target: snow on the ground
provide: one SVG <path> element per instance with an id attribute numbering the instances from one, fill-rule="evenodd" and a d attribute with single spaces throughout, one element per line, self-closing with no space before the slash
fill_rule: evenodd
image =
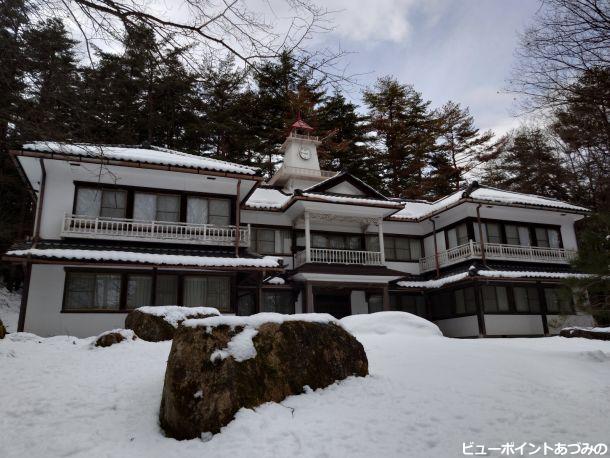
<path id="1" fill-rule="evenodd" d="M 166 361 L 172 342 L 149 343 L 138 339 L 107 348 L 90 348 L 91 340 L 65 337 L 41 338 L 27 333 L 12 334 L 0 342 L 0 453 L 3 458 L 21 457 L 226 457 L 346 456 L 363 457 L 461 457 L 463 441 L 496 446 L 507 441 L 540 443 L 571 442 L 607 442 L 610 436 L 608 382 L 610 378 L 610 342 L 573 338 L 458 340 L 413 332 L 412 322 L 406 318 L 403 332 L 385 332 L 392 326 L 373 314 L 369 330 L 364 322 L 352 328 L 368 352 L 370 377 L 350 378 L 329 387 L 286 399 L 281 404 L 269 403 L 254 410 L 241 410 L 234 421 L 209 440 L 178 441 L 164 437 L 157 420 Z"/>
<path id="2" fill-rule="evenodd" d="M 21 294 L 16 292 L 11 292 L 4 286 L 0 284 L 0 319 L 9 333 L 16 332 L 21 299 Z"/>

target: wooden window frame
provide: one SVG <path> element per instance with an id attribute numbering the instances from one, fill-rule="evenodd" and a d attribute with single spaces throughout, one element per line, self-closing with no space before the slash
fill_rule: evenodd
<path id="1" fill-rule="evenodd" d="M 153 278 L 151 287 L 152 291 L 151 304 L 155 305 L 157 297 L 156 298 L 157 275 L 175 275 L 178 277 L 177 306 L 183 306 L 183 282 L 185 276 L 220 277 L 228 277 L 230 285 L 229 298 L 229 308 L 226 310 L 218 310 L 222 313 L 235 313 L 236 283 L 237 273 L 221 272 L 181 271 L 175 271 L 151 269 L 121 269 L 64 267 L 64 288 L 62 296 L 62 304 L 60 313 L 130 313 L 133 309 L 127 308 L 127 279 L 129 274 L 144 275 L 152 275 Z M 107 274 L 111 273 L 121 276 L 121 283 L 119 295 L 120 300 L 118 309 L 96 309 L 92 308 L 82 309 L 66 309 L 69 274 L 72 272 L 78 273 Z"/>

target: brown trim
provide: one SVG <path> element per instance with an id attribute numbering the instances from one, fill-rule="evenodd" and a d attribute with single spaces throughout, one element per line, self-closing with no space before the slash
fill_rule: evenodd
<path id="1" fill-rule="evenodd" d="M 264 177 L 257 175 L 243 174 L 232 172 L 222 172 L 199 168 L 194 168 L 182 166 L 155 164 L 138 161 L 114 159 L 101 159 L 79 155 L 70 155 L 59 153 L 40 152 L 24 150 L 10 150 L 8 154 L 16 156 L 39 158 L 72 162 L 111 165 L 134 168 L 176 172 L 232 178 L 237 178 L 246 179 L 252 181 L 264 181 Z"/>
<path id="2" fill-rule="evenodd" d="M 34 231 L 34 235 L 33 239 L 35 245 L 40 239 L 40 232 L 43 204 L 44 206 L 44 200 L 46 185 L 46 168 L 44 164 L 44 160 L 40 159 L 39 161 L 41 169 L 41 177 L 39 197 L 37 201 L 36 214 L 35 226 Z"/>
<path id="3" fill-rule="evenodd" d="M 22 333 L 24 330 L 26 315 L 30 284 L 31 276 L 31 272 L 32 264 L 28 258 L 25 264 L 24 282 L 22 288 L 22 294 L 19 312 L 17 331 Z"/>
<path id="4" fill-rule="evenodd" d="M 485 322 L 483 306 L 481 298 L 480 286 L 479 282 L 475 280 L 473 284 L 475 295 L 475 299 L 477 320 L 479 332 L 479 337 L 486 337 L 486 326 Z"/>

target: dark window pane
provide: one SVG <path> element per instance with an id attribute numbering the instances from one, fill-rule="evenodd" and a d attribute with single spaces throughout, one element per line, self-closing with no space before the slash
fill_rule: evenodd
<path id="1" fill-rule="evenodd" d="M 489 313 L 498 312 L 498 306 L 495 289 L 493 286 L 483 286 L 481 289 L 485 313 Z"/>
<path id="2" fill-rule="evenodd" d="M 487 238 L 487 242 L 490 243 L 502 243 L 500 228 L 500 225 L 496 223 L 486 223 Z"/>
<path id="3" fill-rule="evenodd" d="M 538 247 L 549 247 L 549 240 L 547 230 L 546 228 L 536 228 L 535 231 L 536 238 Z"/>
<path id="4" fill-rule="evenodd" d="M 156 305 L 176 305 L 177 301 L 178 279 L 176 275 L 167 275 L 163 274 L 157 276 L 156 289 Z"/>
<path id="5" fill-rule="evenodd" d="M 256 309 L 255 294 L 253 291 L 241 291 L 238 293 L 237 308 L 237 314 L 243 316 L 247 316 L 256 313 Z"/>
<path id="6" fill-rule="evenodd" d="M 136 274 L 135 275 L 129 274 L 127 282 L 127 293 L 126 304 L 127 308 L 131 309 L 144 306 L 151 306 L 152 288 L 152 275 Z"/>
<path id="7" fill-rule="evenodd" d="M 95 287 L 95 275 L 88 273 L 81 273 L 69 272 L 68 274 L 66 288 L 66 302 L 64 308 L 69 309 L 74 309 L 93 308 L 95 303 L 94 301 Z"/>
<path id="8" fill-rule="evenodd" d="M 156 221 L 176 222 L 180 220 L 180 197 L 172 195 L 158 195 L 156 203 Z"/>
<path id="9" fill-rule="evenodd" d="M 469 313 L 475 313 L 477 312 L 475 295 L 475 291 L 474 287 L 468 287 L 464 289 L 464 291 L 466 308 L 466 312 Z"/>
<path id="10" fill-rule="evenodd" d="M 209 199 L 209 223 L 216 225 L 230 225 L 230 201 L 227 199 Z"/>
<path id="11" fill-rule="evenodd" d="M 505 231 L 507 240 L 507 244 L 512 245 L 520 245 L 519 228 L 515 225 L 505 225 Z"/>
<path id="12" fill-rule="evenodd" d="M 368 305 L 369 313 L 372 313 L 379 312 L 383 311 L 383 297 L 380 295 L 371 295 L 369 296 Z"/>
<path id="13" fill-rule="evenodd" d="M 261 312 L 273 312 L 277 313 L 290 314 L 294 312 L 294 305 L 292 292 L 288 291 L 262 291 L 262 297 Z"/>
<path id="14" fill-rule="evenodd" d="M 125 218 L 126 198 L 126 192 L 117 190 L 103 190 L 102 195 L 100 215 L 105 217 L 120 218 Z"/>
<path id="15" fill-rule="evenodd" d="M 455 301 L 455 308 L 456 314 L 462 314 L 466 313 L 465 292 L 463 289 L 458 290 L 454 291 Z"/>

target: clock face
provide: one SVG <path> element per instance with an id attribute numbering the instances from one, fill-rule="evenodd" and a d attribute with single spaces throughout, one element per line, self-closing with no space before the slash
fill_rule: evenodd
<path id="1" fill-rule="evenodd" d="M 307 149 L 305 148 L 301 148 L 299 151 L 299 156 L 304 160 L 309 160 L 311 156 L 311 152 Z"/>

